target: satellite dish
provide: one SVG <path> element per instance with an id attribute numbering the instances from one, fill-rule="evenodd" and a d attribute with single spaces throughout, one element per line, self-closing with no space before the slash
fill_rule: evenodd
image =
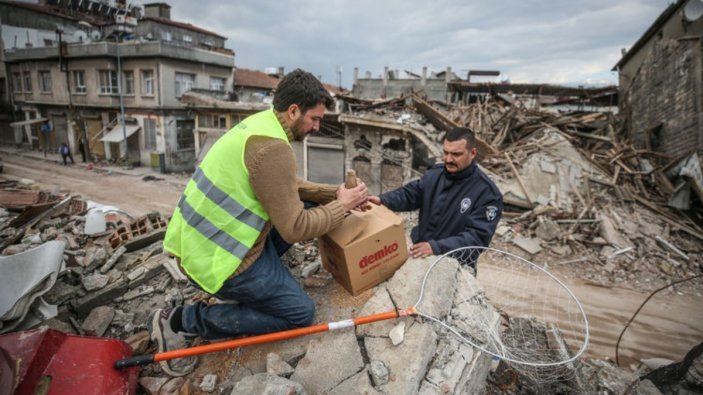
<path id="1" fill-rule="evenodd" d="M 100 40 L 101 36 L 101 33 L 99 31 L 95 30 L 90 33 L 92 40 L 96 41 Z"/>
<path id="2" fill-rule="evenodd" d="M 683 16 L 686 21 L 691 22 L 695 21 L 703 16 L 703 0 L 689 0 L 685 6 L 683 10 Z"/>
<path id="3" fill-rule="evenodd" d="M 86 32 L 80 30 L 76 30 L 73 34 L 73 35 L 75 42 L 84 42 L 88 36 Z"/>

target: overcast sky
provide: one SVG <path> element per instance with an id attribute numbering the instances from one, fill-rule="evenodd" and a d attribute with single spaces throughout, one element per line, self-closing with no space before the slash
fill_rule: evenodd
<path id="1" fill-rule="evenodd" d="M 502 78 L 512 82 L 567 83 L 617 83 L 617 74 L 610 71 L 621 55 L 621 48 L 630 48 L 672 0 L 477 0 L 471 1 L 453 0 L 301 0 L 291 1 L 269 0 L 170 0 L 172 19 L 193 24 L 227 37 L 226 46 L 236 52 L 235 63 L 237 67 L 256 69 L 283 66 L 287 72 L 299 67 L 321 76 L 324 82 L 338 84 L 337 66 L 342 67 L 341 84 L 351 88 L 353 67 L 358 67 L 360 78 L 368 71 L 378 77 L 386 66 L 401 71 L 407 70 L 420 74 L 423 66 L 428 66 L 429 71 L 442 71 L 448 66 L 464 79 L 468 70 L 499 70 Z"/>

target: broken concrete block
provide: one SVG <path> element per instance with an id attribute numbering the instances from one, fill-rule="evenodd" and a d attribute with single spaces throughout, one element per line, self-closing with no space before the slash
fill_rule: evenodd
<path id="1" fill-rule="evenodd" d="M 456 339 L 450 338 L 441 340 L 437 352 L 430 368 L 425 378 L 426 382 L 423 383 L 423 387 L 427 384 L 439 389 L 438 393 L 457 393 L 457 389 L 464 374 L 466 366 L 473 360 L 474 352 L 471 347 L 460 343 Z M 419 392 L 424 393 L 431 393 L 426 390 Z"/>
<path id="2" fill-rule="evenodd" d="M 116 301 L 127 301 L 135 299 L 139 297 L 151 294 L 155 292 L 154 286 L 143 286 L 145 287 L 136 288 L 131 290 L 127 292 L 120 298 L 116 299 Z"/>
<path id="3" fill-rule="evenodd" d="M 526 238 L 521 236 L 513 239 L 512 242 L 519 247 L 528 253 L 533 255 L 539 253 L 542 249 L 539 242 L 539 239 L 533 238 Z"/>
<path id="4" fill-rule="evenodd" d="M 418 307 L 423 313 L 439 319 L 447 315 L 451 307 L 446 301 L 451 299 L 456 283 L 456 273 L 459 265 L 454 259 L 444 258 L 440 264 L 433 269 L 426 283 L 423 299 Z M 394 275 L 388 283 L 387 288 L 392 300 L 400 308 L 407 308 L 416 304 L 419 298 L 423 280 L 428 269 L 437 257 L 429 257 L 424 259 L 417 259 L 409 258 L 406 262 Z"/>
<path id="5" fill-rule="evenodd" d="M 601 213 L 598 213 L 597 217 L 600 221 L 599 230 L 601 235 L 606 241 L 617 249 L 632 247 L 632 243 L 621 235 L 615 227 L 611 218 L 608 216 Z"/>
<path id="6" fill-rule="evenodd" d="M 558 224 L 549 218 L 539 217 L 540 222 L 535 231 L 536 236 L 545 241 L 549 241 L 560 238 L 562 233 L 561 229 Z"/>
<path id="7" fill-rule="evenodd" d="M 237 383 L 231 393 L 231 395 L 248 394 L 275 394 L 298 395 L 307 395 L 308 393 L 304 387 L 300 384 L 288 379 L 266 373 L 261 373 L 245 377 Z M 330 370 L 326 368 L 325 372 Z"/>
<path id="8" fill-rule="evenodd" d="M 124 340 L 128 344 L 129 344 L 133 351 L 134 355 L 145 353 L 149 345 L 150 340 L 150 336 L 147 330 L 143 330 L 131 336 Z"/>
<path id="9" fill-rule="evenodd" d="M 499 236 L 504 236 L 509 232 L 511 231 L 511 227 L 504 225 L 500 225 L 496 230 L 495 234 L 496 233 Z"/>
<path id="10" fill-rule="evenodd" d="M 217 381 L 217 376 L 213 374 L 208 374 L 204 376 L 202 381 L 199 387 L 202 391 L 207 392 L 212 392 L 215 390 L 215 386 Z"/>
<path id="11" fill-rule="evenodd" d="M 138 382 L 144 391 L 149 395 L 158 395 L 159 391 L 163 385 L 170 379 L 166 377 L 141 377 Z"/>
<path id="12" fill-rule="evenodd" d="M 81 326 L 83 330 L 87 335 L 94 336 L 102 336 L 108 328 L 114 317 L 115 313 L 113 308 L 109 306 L 99 306 L 92 310 Z"/>
<path id="13" fill-rule="evenodd" d="M 100 267 L 100 272 L 104 274 L 108 272 L 122 256 L 126 251 L 125 247 L 120 247 L 115 251 L 105 263 L 105 264 Z"/>
<path id="14" fill-rule="evenodd" d="M 189 381 L 188 381 L 181 377 L 177 377 L 169 380 L 159 391 L 159 395 L 185 395 L 189 394 Z"/>
<path id="15" fill-rule="evenodd" d="M 102 274 L 96 273 L 91 275 L 85 276 L 81 279 L 82 284 L 85 289 L 90 292 L 96 290 L 104 288 L 108 284 L 109 278 L 108 276 Z"/>
<path id="16" fill-rule="evenodd" d="M 268 353 L 266 361 L 266 373 L 277 375 L 277 376 L 288 377 L 294 372 L 294 368 L 281 358 L 279 354 L 273 353 Z"/>
<path id="17" fill-rule="evenodd" d="M 182 273 L 178 266 L 178 264 L 175 258 L 170 258 L 163 261 L 163 265 L 174 280 L 179 283 L 185 283 L 189 281 L 188 277 Z"/>
<path id="18" fill-rule="evenodd" d="M 302 270 L 301 271 L 301 277 L 303 278 L 307 278 L 316 273 L 317 273 L 322 266 L 320 259 L 318 259 L 312 262 L 306 262 L 303 266 Z"/>
<path id="19" fill-rule="evenodd" d="M 104 264 L 107 258 L 107 253 L 103 247 L 91 247 L 86 250 L 86 254 L 83 260 L 82 266 L 84 267 L 86 271 L 91 271 L 99 267 Z"/>
<path id="20" fill-rule="evenodd" d="M 362 369 L 364 364 L 359 345 L 352 329 L 325 334 L 310 341 L 308 346 L 308 350 L 304 358 L 299 361 L 291 379 L 303 385 L 306 390 L 312 393 L 323 393 L 330 390 Z"/>
<path id="21" fill-rule="evenodd" d="M 396 346 L 401 343 L 402 343 L 404 339 L 405 327 L 405 322 L 400 322 L 389 332 L 389 336 L 393 345 Z"/>
<path id="22" fill-rule="evenodd" d="M 383 361 L 377 360 L 372 360 L 369 365 L 369 372 L 373 383 L 375 387 L 380 387 L 388 383 L 389 379 L 390 373 L 388 368 Z"/>

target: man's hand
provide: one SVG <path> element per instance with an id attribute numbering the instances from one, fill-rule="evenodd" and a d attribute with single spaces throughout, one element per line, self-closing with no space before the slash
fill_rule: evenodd
<path id="1" fill-rule="evenodd" d="M 381 205 L 382 203 L 380 197 L 375 195 L 372 195 L 368 196 L 368 201 L 377 205 Z"/>
<path id="2" fill-rule="evenodd" d="M 365 206 L 368 199 L 368 190 L 366 184 L 360 181 L 357 186 L 353 188 L 347 189 L 343 184 L 338 188 L 336 193 L 337 199 L 345 208 L 347 212 L 359 206 Z"/>
<path id="3" fill-rule="evenodd" d="M 421 242 L 411 246 L 410 251 L 412 258 L 423 258 L 434 255 L 431 246 L 428 242 Z"/>

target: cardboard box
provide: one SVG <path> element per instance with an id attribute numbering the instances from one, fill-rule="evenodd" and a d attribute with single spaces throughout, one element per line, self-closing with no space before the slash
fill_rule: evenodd
<path id="1" fill-rule="evenodd" d="M 385 207 L 372 205 L 372 209 L 364 212 L 353 212 L 346 218 L 341 226 L 318 239 L 319 248 L 322 262 L 326 270 L 330 272 L 342 286 L 355 296 L 392 276 L 395 272 L 408 259 L 408 254 L 403 219 Z"/>

